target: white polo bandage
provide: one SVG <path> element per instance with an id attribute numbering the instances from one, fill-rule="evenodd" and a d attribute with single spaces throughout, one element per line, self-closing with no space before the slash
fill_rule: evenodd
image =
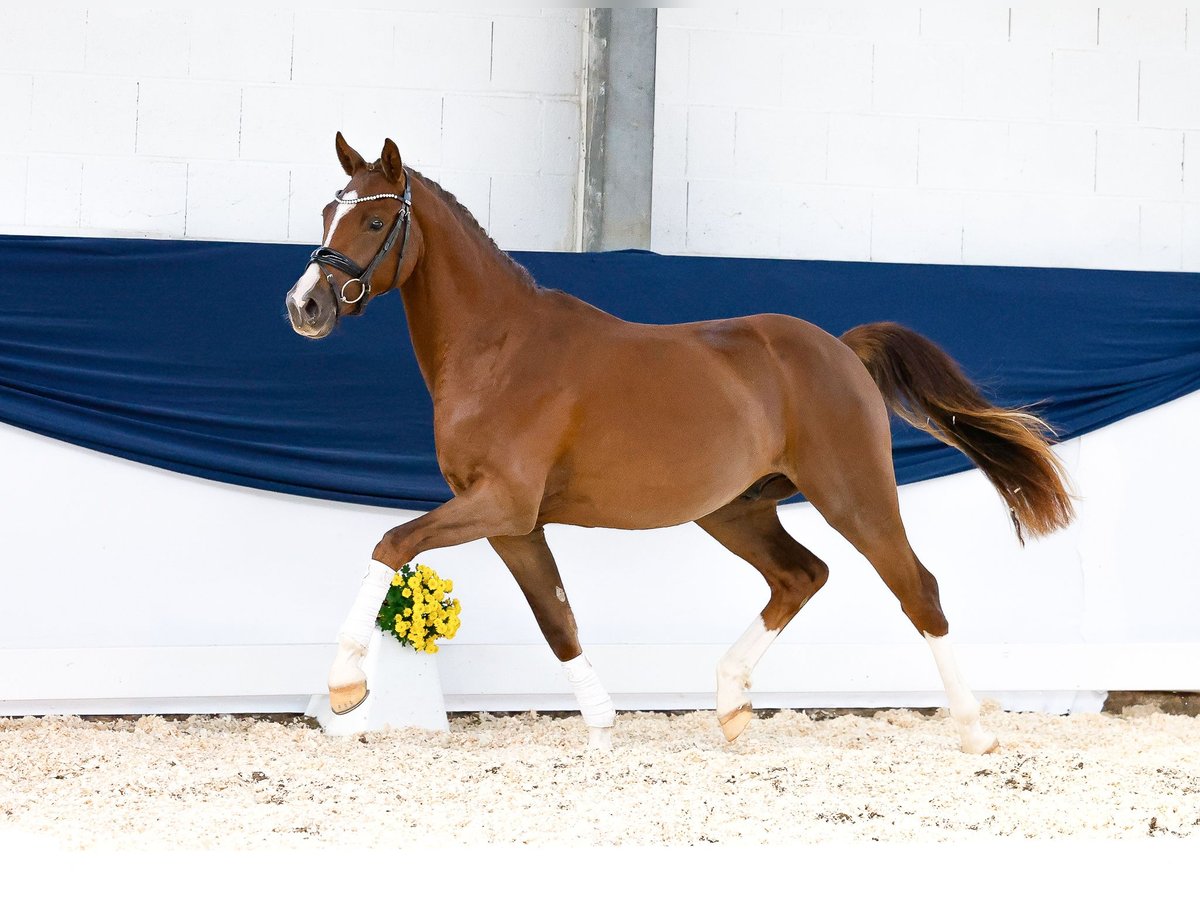
<path id="1" fill-rule="evenodd" d="M 397 572 L 385 564 L 372 559 L 364 577 L 357 596 L 339 632 L 339 636 L 348 637 L 364 647 L 368 645 L 375 626 L 379 610 Z"/>
<path id="2" fill-rule="evenodd" d="M 583 719 L 588 726 L 605 728 L 615 726 L 615 707 L 609 695 L 605 690 L 590 663 L 583 654 L 562 664 L 568 680 L 575 694 Z"/>

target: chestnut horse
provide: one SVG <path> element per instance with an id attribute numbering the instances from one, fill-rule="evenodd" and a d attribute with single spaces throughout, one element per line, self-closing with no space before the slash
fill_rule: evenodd
<path id="1" fill-rule="evenodd" d="M 334 146 L 349 182 L 324 209 L 324 241 L 285 300 L 293 330 L 311 339 L 326 337 L 342 317 L 362 315 L 372 297 L 400 286 L 415 355 L 433 401 L 437 460 L 454 497 L 442 506 L 386 533 L 377 545 L 353 607 L 343 626 L 329 679 L 331 707 L 340 714 L 355 708 L 368 694 L 361 661 L 391 575 L 421 552 L 486 538 L 512 573 L 577 696 L 593 746 L 610 746 L 615 707 L 581 649 L 575 621 L 542 528 L 551 523 L 626 529 L 658 528 L 692 521 L 760 572 L 771 590 L 767 606 L 717 664 L 716 712 L 726 739 L 735 740 L 752 717 L 747 690 L 753 668 L 780 632 L 827 580 L 828 567 L 782 528 L 776 504 L 799 492 L 873 565 L 933 654 L 965 752 L 988 753 L 998 741 L 979 724 L 978 704 L 957 671 L 936 581 L 911 549 L 899 514 L 887 409 L 968 455 L 999 490 L 1018 530 L 1041 536 L 1066 525 L 1074 514 L 1061 465 L 1048 446 L 1044 422 L 1025 412 L 992 406 L 941 349 L 914 332 L 892 323 L 862 325 L 837 338 L 796 317 L 769 315 L 663 326 L 625 322 L 561 291 L 539 287 L 526 271 L 495 245 L 466 209 L 436 183 L 405 167 L 394 142 L 386 140 L 379 160 L 370 164 L 338 134 Z"/>

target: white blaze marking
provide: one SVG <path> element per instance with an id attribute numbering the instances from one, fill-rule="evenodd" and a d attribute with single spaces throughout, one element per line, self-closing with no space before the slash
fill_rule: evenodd
<path id="1" fill-rule="evenodd" d="M 306 297 L 321 281 L 323 273 L 317 263 L 310 263 L 295 286 L 295 295 L 298 299 Z M 321 244 L 327 247 L 338 226 L 347 213 L 354 207 L 350 204 L 338 204 L 335 213 L 330 222 L 329 229 L 324 233 Z"/>
<path id="2" fill-rule="evenodd" d="M 320 282 L 322 273 L 319 267 L 314 263 L 310 263 L 296 284 L 294 296 L 298 299 L 306 297 Z"/>
<path id="3" fill-rule="evenodd" d="M 328 231 L 323 239 L 322 244 L 328 246 L 330 241 L 343 218 L 354 208 L 354 204 L 343 204 L 339 203 L 330 224 Z M 348 200 L 354 198 L 344 198 Z"/>

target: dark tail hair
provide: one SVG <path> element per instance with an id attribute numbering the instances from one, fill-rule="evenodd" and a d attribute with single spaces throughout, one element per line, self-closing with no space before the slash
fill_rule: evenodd
<path id="1" fill-rule="evenodd" d="M 1021 409 L 1003 409 L 988 403 L 951 357 L 930 340 L 896 323 L 885 322 L 857 326 L 840 337 L 864 363 L 892 411 L 915 427 L 962 451 L 981 469 L 1008 505 L 1019 541 L 1024 545 L 1023 528 L 1037 537 L 1067 526 L 1075 514 L 1063 465 L 1050 449 L 1048 438 L 1054 431 L 1041 419 Z"/>

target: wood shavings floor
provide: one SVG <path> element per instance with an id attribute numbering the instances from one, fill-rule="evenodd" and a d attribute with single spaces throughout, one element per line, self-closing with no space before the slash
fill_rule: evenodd
<path id="1" fill-rule="evenodd" d="M 577 717 L 474 715 L 454 718 L 449 735 L 406 730 L 357 738 L 331 738 L 299 721 L 285 724 L 256 719 L 204 716 L 174 721 L 158 717 L 100 722 L 72 718 L 0 719 L 0 845 L 24 841 L 66 848 L 290 848 L 325 845 L 396 848 L 432 844 L 628 845 L 759 844 L 858 840 L 929 841 L 1000 837 L 1177 837 L 1200 835 L 1200 719 L 1134 706 L 1123 713 L 1059 716 L 1006 713 L 985 706 L 984 723 L 1001 736 L 1001 752 L 978 758 L 959 753 L 950 719 L 901 710 L 816 720 L 789 710 L 755 720 L 737 743 L 725 745 L 711 713 L 620 713 L 611 755 L 584 752 L 585 728 Z"/>

